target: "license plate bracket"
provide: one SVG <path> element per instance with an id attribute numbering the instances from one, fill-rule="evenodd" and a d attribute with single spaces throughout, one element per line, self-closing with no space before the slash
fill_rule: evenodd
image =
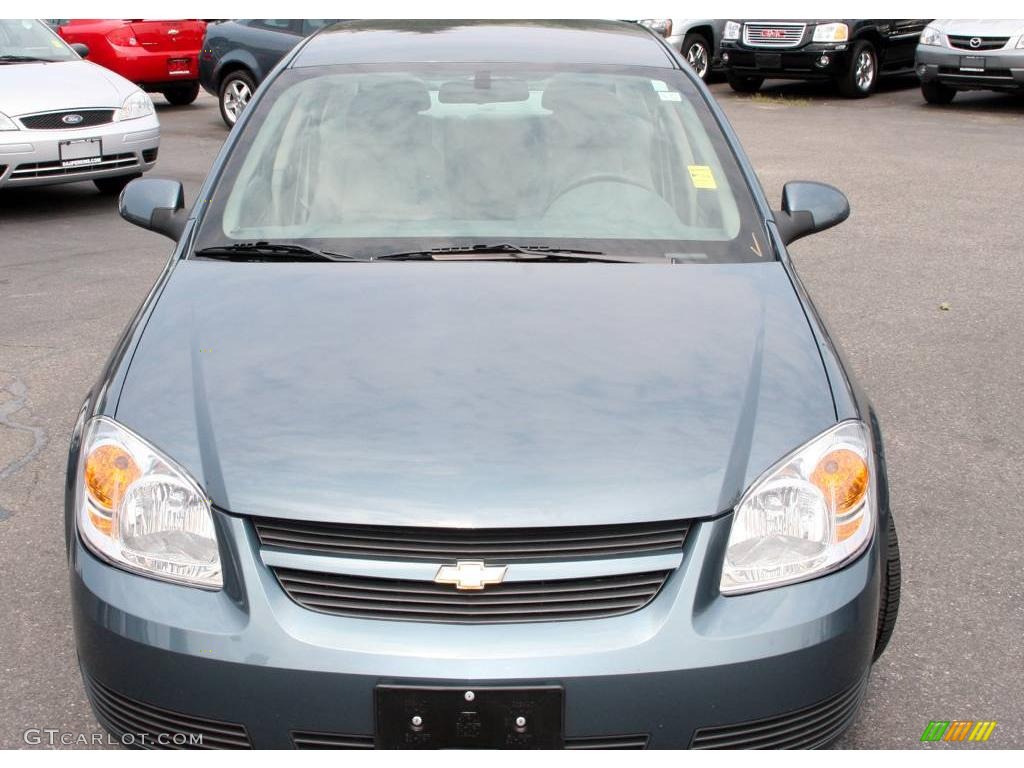
<path id="1" fill-rule="evenodd" d="M 755 64 L 757 68 L 775 70 L 781 69 L 782 63 L 782 56 L 778 53 L 755 53 Z"/>
<path id="2" fill-rule="evenodd" d="M 60 163 L 62 167 L 72 167 L 93 165 L 102 162 L 102 140 L 98 138 L 85 138 L 61 141 L 58 146 Z"/>
<path id="3" fill-rule="evenodd" d="M 979 72 L 984 72 L 986 68 L 986 61 L 985 57 L 977 56 L 962 56 L 960 59 L 960 68 L 962 71 Z"/>
<path id="4" fill-rule="evenodd" d="M 190 75 L 192 68 L 192 62 L 191 58 L 186 57 L 182 58 L 169 58 L 167 64 L 168 74 L 172 76 L 181 75 Z"/>
<path id="5" fill-rule="evenodd" d="M 375 690 L 376 718 L 376 747 L 387 749 L 473 748 L 554 749 L 563 747 L 564 693 L 561 686 L 520 687 L 418 687 L 380 684 Z"/>

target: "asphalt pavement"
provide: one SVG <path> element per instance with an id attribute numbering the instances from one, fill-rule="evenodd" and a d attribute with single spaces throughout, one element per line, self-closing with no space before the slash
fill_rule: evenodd
<path id="1" fill-rule="evenodd" d="M 713 87 L 774 202 L 788 179 L 812 179 L 832 183 L 847 193 L 854 213 L 841 227 L 799 242 L 792 249 L 802 278 L 853 371 L 878 409 L 887 443 L 893 506 L 903 551 L 903 604 L 890 648 L 875 667 L 860 718 L 838 747 L 978 748 L 974 745 L 919 744 L 929 720 L 997 720 L 988 747 L 1024 747 L 1024 698 L 1021 477 L 1024 460 L 1024 99 L 985 93 L 962 95 L 949 107 L 926 107 L 913 81 L 904 79 L 864 101 L 844 101 L 827 87 L 772 82 L 756 97 L 734 95 L 724 83 Z M 25 730 L 46 728 L 74 735 L 69 746 L 89 746 L 98 729 L 83 692 L 73 645 L 63 531 L 63 492 L 68 439 L 85 392 L 95 380 L 121 331 L 143 301 L 171 250 L 169 241 L 125 223 L 116 215 L 116 201 L 85 183 L 0 194 L 0 747 L 25 747 Z M 191 201 L 226 135 L 213 99 L 205 95 L 189 107 L 158 106 L 163 138 L 155 175 L 180 178 Z"/>

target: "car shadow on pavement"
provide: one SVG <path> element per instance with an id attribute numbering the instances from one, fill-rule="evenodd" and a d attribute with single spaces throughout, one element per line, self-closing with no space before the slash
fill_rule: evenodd
<path id="1" fill-rule="evenodd" d="M 979 114 L 1008 115 L 1024 114 L 1024 94 L 1012 94 L 989 91 L 965 91 L 958 94 L 950 105 L 930 105 L 920 96 L 919 107 L 935 111 L 968 112 Z M 753 96 L 770 99 L 777 99 L 781 102 L 789 101 L 794 103 L 830 99 L 843 100 L 833 83 L 827 82 L 815 82 L 776 80 L 770 80 Z M 919 81 L 915 75 L 883 77 L 877 85 L 874 97 L 919 88 Z M 872 96 L 865 100 L 870 104 Z"/>
<path id="2" fill-rule="evenodd" d="M 843 98 L 839 93 L 836 85 L 829 81 L 806 81 L 768 80 L 757 93 L 770 97 L 809 99 L 839 99 Z M 919 82 L 915 75 L 904 75 L 902 76 L 884 77 L 880 79 L 876 87 L 875 94 L 879 95 L 919 87 Z"/>
<path id="3" fill-rule="evenodd" d="M 957 94 L 953 102 L 947 105 L 927 105 L 922 97 L 921 106 L 937 112 L 966 113 L 981 115 L 996 115 L 1015 116 L 1024 115 L 1024 92 L 1017 94 L 989 91 L 964 91 Z"/>
<path id="4" fill-rule="evenodd" d="M 10 224 L 26 222 L 52 222 L 56 216 L 76 218 L 93 216 L 108 211 L 111 216 L 117 216 L 117 196 L 100 193 L 90 181 L 32 188 L 0 189 L 0 224 Z"/>
<path id="5" fill-rule="evenodd" d="M 189 104 L 179 105 L 174 105 L 167 102 L 158 94 L 149 94 L 153 100 L 154 106 L 158 114 L 163 113 L 182 113 L 202 109 L 203 105 L 197 102 L 193 102 Z"/>

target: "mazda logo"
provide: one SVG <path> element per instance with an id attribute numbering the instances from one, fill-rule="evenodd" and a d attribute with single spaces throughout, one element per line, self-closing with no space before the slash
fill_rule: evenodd
<path id="1" fill-rule="evenodd" d="M 981 46 L 982 42 L 981 38 L 977 37 L 972 37 L 969 41 L 969 45 L 973 48 L 978 48 Z"/>
<path id="2" fill-rule="evenodd" d="M 62 122 L 68 125 L 76 125 L 82 122 L 84 118 L 79 114 L 67 114 L 62 117 Z"/>

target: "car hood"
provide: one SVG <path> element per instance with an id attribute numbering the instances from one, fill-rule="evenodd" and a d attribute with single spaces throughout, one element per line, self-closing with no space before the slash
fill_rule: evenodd
<path id="1" fill-rule="evenodd" d="M 937 20 L 932 25 L 946 34 L 970 36 L 1002 36 L 1013 37 L 1024 34 L 1024 20 L 1018 19 L 949 19 L 945 20 Z"/>
<path id="2" fill-rule="evenodd" d="M 77 60 L 62 62 L 7 64 L 0 66 L 0 111 L 10 116 L 14 116 L 65 109 L 118 108 L 129 94 L 138 89 L 135 85 L 113 72 L 87 61 Z"/>
<path id="3" fill-rule="evenodd" d="M 749 482 L 783 455 L 835 422 L 834 405 L 818 349 L 787 275 L 779 263 L 721 265 L 445 263 L 263 264 L 186 261 L 177 264 L 153 311 L 125 378 L 115 417 L 190 470 L 219 508 L 242 514 L 340 522 L 435 526 L 506 527 L 609 523 L 703 517 L 731 508 Z"/>

